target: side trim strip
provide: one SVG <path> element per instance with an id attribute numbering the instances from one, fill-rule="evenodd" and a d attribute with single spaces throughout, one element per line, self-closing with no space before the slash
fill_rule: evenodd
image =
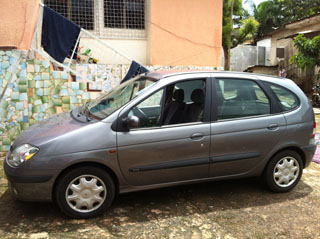
<path id="1" fill-rule="evenodd" d="M 209 158 L 186 160 L 177 161 L 162 163 L 143 166 L 139 166 L 131 168 L 129 168 L 129 172 L 137 172 L 150 171 L 157 170 L 170 169 L 184 167 L 203 165 L 208 164 L 215 163 L 228 162 L 238 160 L 254 158 L 261 156 L 261 153 L 257 152 L 252 152 L 254 153 L 235 154 L 231 155 L 217 156 Z"/>
<path id="2" fill-rule="evenodd" d="M 216 163 L 227 162 L 239 160 L 246 159 L 255 158 L 261 156 L 261 153 L 257 152 L 252 152 L 252 153 L 234 154 L 230 155 L 218 156 L 211 157 L 211 163 Z"/>
<path id="3" fill-rule="evenodd" d="M 178 168 L 183 167 L 196 166 L 201 165 L 210 164 L 211 162 L 210 158 L 201 158 L 203 159 L 199 159 L 185 160 L 177 161 L 162 163 L 149 165 L 143 166 L 139 166 L 131 168 L 129 168 L 129 172 L 138 172 L 149 171 L 167 169 Z"/>

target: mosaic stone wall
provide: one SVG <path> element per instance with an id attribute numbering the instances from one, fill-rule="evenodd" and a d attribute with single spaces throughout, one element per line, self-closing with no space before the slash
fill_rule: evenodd
<path id="1" fill-rule="evenodd" d="M 109 65 L 89 64 L 77 65 L 73 68 L 82 75 L 74 77 L 65 71 L 54 71 L 52 65 L 48 60 L 33 60 L 27 59 L 25 55 L 18 51 L 0 51 L 0 94 L 1 98 L 0 105 L 0 152 L 4 152 L 8 151 L 13 140 L 26 128 L 42 120 L 51 116 L 77 107 L 92 99 L 96 98 L 101 94 L 109 91 L 113 88 L 118 85 L 126 73 L 129 67 L 128 65 Z M 150 71 L 164 69 L 204 69 L 199 67 L 186 67 L 153 66 L 149 67 Z"/>
<path id="2" fill-rule="evenodd" d="M 75 66 L 82 68 L 82 72 L 83 77 L 73 77 L 68 73 L 64 71 L 54 71 L 49 61 L 43 60 L 29 60 L 24 56 L 19 59 L 20 55 L 18 51 L 0 51 L 0 94 L 2 97 L 0 104 L 0 152 L 8 151 L 12 142 L 25 128 L 53 115 L 72 109 L 81 105 L 88 101 L 97 97 L 102 93 L 109 90 L 119 84 L 121 78 L 122 66 L 112 66 L 112 71 L 106 71 L 106 66 L 100 65 L 95 65 Z M 89 81 L 93 90 L 104 90 L 100 92 L 88 92 L 87 87 Z"/>

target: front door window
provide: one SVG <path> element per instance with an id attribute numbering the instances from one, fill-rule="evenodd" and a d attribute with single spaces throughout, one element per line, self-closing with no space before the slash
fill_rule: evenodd
<path id="1" fill-rule="evenodd" d="M 160 126 L 160 118 L 162 109 L 161 104 L 164 90 L 162 89 L 149 97 L 136 106 L 129 112 L 129 116 L 133 115 L 138 117 L 140 121 L 139 126 L 139 128 L 153 127 Z"/>
<path id="2" fill-rule="evenodd" d="M 167 125 L 172 125 L 195 122 L 203 122 L 204 118 L 205 103 L 206 87 L 206 83 L 205 79 L 197 79 L 193 80 L 189 80 L 171 84 L 150 96 L 129 111 L 129 115 L 137 116 L 140 120 L 139 128 L 154 127 L 159 127 Z"/>

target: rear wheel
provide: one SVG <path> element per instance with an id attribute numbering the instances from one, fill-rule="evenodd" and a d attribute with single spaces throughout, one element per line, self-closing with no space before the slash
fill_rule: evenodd
<path id="1" fill-rule="evenodd" d="M 91 167 L 81 167 L 73 169 L 62 176 L 57 183 L 55 194 L 57 204 L 63 213 L 72 218 L 87 218 L 97 216 L 103 213 L 111 205 L 115 195 L 115 185 L 112 179 L 107 172 L 99 168 L 90 166 Z"/>
<path id="2" fill-rule="evenodd" d="M 269 163 L 264 173 L 264 179 L 268 188 L 274 192 L 287 192 L 296 186 L 300 179 L 302 174 L 303 169 L 303 165 L 301 157 L 296 151 L 287 150 L 279 153 L 274 156 Z"/>

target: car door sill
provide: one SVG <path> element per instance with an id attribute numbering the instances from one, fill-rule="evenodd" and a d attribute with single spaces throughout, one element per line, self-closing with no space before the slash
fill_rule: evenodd
<path id="1" fill-rule="evenodd" d="M 215 177 L 209 177 L 197 179 L 194 179 L 179 181 L 165 183 L 161 183 L 148 185 L 136 186 L 138 185 L 131 185 L 121 186 L 119 192 L 120 194 L 134 192 L 136 191 L 149 190 L 168 187 L 184 185 L 189 184 L 193 184 L 210 182 L 215 181 L 229 180 L 240 178 L 253 177 L 258 175 L 256 175 L 250 174 L 250 172 L 247 172 L 238 174 L 231 175 L 227 175 Z"/>

